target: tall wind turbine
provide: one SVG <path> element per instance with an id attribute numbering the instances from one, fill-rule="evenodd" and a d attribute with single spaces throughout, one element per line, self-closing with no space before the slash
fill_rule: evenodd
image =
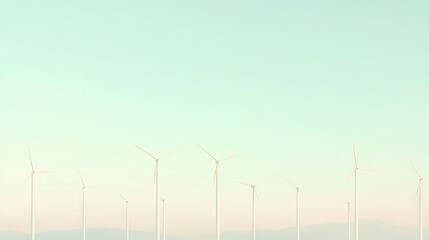
<path id="1" fill-rule="evenodd" d="M 34 240 L 36 239 L 35 226 L 35 214 L 34 209 L 35 211 L 34 205 L 35 207 L 34 196 L 34 178 L 35 174 L 44 173 L 51 173 L 47 171 L 35 171 L 32 160 L 32 156 L 29 147 L 28 148 L 29 159 L 31 166 L 32 170 L 30 174 L 29 178 L 31 178 L 31 239 Z"/>
<path id="2" fill-rule="evenodd" d="M 126 240 L 129 240 L 129 225 L 128 218 L 129 220 L 128 215 L 128 205 L 129 201 L 123 196 L 119 194 L 120 197 L 124 200 L 125 204 L 125 219 L 126 235 Z"/>
<path id="3" fill-rule="evenodd" d="M 165 199 L 162 198 L 161 200 L 162 202 L 162 232 L 163 240 L 167 239 L 166 238 L 165 223 Z"/>
<path id="4" fill-rule="evenodd" d="M 216 165 L 213 180 L 213 184 L 217 185 L 216 186 L 216 197 L 215 195 L 216 201 L 216 226 L 216 240 L 220 240 L 220 233 L 219 214 L 219 163 L 226 160 L 231 159 L 235 157 L 235 155 L 233 156 L 228 157 L 221 160 L 218 160 L 218 159 L 214 157 L 214 155 L 209 152 L 203 147 L 200 144 L 199 147 L 211 157 L 214 161 Z"/>
<path id="5" fill-rule="evenodd" d="M 355 146 L 353 142 L 353 153 L 355 165 L 355 168 L 349 177 L 353 174 L 354 174 L 355 182 L 355 190 L 354 188 L 355 196 L 355 204 L 354 206 L 355 216 L 354 222 L 355 220 L 355 240 L 359 240 L 359 220 L 358 201 L 358 182 L 357 175 L 358 177 L 358 172 L 363 171 L 375 171 L 371 169 L 365 169 L 359 168 L 356 155 Z"/>
<path id="6" fill-rule="evenodd" d="M 82 184 L 82 219 L 82 239 L 85 240 L 86 238 L 86 216 L 85 199 L 85 189 L 90 188 L 96 187 L 94 186 L 86 186 L 83 179 L 82 175 L 80 173 L 80 177 Z"/>
<path id="7" fill-rule="evenodd" d="M 156 234 L 156 240 L 160 240 L 160 236 L 159 217 L 159 205 L 158 207 L 159 199 L 159 183 L 158 166 L 160 159 L 162 159 L 166 157 L 171 155 L 177 151 L 172 151 L 166 154 L 159 158 L 154 157 L 154 156 L 145 150 L 140 147 L 136 145 L 135 146 L 153 159 L 155 160 L 154 180 L 154 182 L 156 190 L 155 198 L 156 200 L 155 222 Z"/>
<path id="8" fill-rule="evenodd" d="M 423 240 L 423 227 L 422 210 L 422 184 L 423 178 L 412 161 L 410 160 L 416 172 L 419 177 L 419 184 L 417 188 L 416 195 L 415 194 L 416 198 L 418 193 L 419 196 L 419 232 L 420 240 Z"/>
<path id="9" fill-rule="evenodd" d="M 257 196 L 256 188 L 255 184 L 251 185 L 246 183 L 240 182 L 238 183 L 248 186 L 252 189 L 252 226 L 253 240 L 256 240 L 256 225 L 255 208 L 255 196 Z"/>
<path id="10" fill-rule="evenodd" d="M 299 186 L 296 185 L 290 181 L 291 180 L 286 179 L 294 188 L 295 186 L 296 192 L 296 239 L 299 240 L 300 238 L 300 232 L 299 211 L 299 190 L 300 190 Z"/>

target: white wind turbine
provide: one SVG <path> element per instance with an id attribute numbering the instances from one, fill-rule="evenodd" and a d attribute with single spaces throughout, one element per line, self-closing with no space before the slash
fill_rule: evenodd
<path id="1" fill-rule="evenodd" d="M 159 189 L 159 185 L 158 168 L 159 160 L 171 155 L 177 151 L 172 151 L 164 155 L 159 158 L 154 157 L 154 156 L 145 150 L 136 145 L 134 146 L 155 160 L 154 180 L 154 182 L 156 190 L 155 198 L 156 198 L 155 225 L 156 231 L 156 240 L 160 240 L 160 236 L 159 217 L 159 205 L 158 207 L 159 199 L 159 195 L 158 197 Z"/>
<path id="2" fill-rule="evenodd" d="M 129 201 L 123 196 L 119 194 L 118 195 L 124 200 L 125 204 L 125 219 L 126 235 L 126 240 L 129 240 L 129 224 L 128 219 L 129 221 L 128 214 L 128 205 Z"/>
<path id="3" fill-rule="evenodd" d="M 286 181 L 290 183 L 294 188 L 295 186 L 296 192 L 296 239 L 299 240 L 300 238 L 300 225 L 299 218 L 300 220 L 299 209 L 299 190 L 300 190 L 299 186 L 296 185 L 289 180 L 287 178 Z"/>
<path id="4" fill-rule="evenodd" d="M 83 179 L 82 175 L 80 173 L 80 177 L 82 184 L 82 219 L 82 239 L 85 240 L 86 238 L 86 216 L 85 199 L 85 189 L 90 188 L 96 187 L 94 186 L 86 186 Z"/>
<path id="5" fill-rule="evenodd" d="M 256 224 L 255 207 L 255 195 L 257 198 L 256 186 L 254 183 L 253 185 L 241 182 L 238 183 L 248 186 L 252 189 L 252 230 L 253 240 L 256 240 Z"/>
<path id="6" fill-rule="evenodd" d="M 165 224 L 165 199 L 163 198 L 161 198 L 162 204 L 162 232 L 163 240 L 167 239 L 166 238 L 166 233 L 165 229 L 166 231 Z"/>
<path id="7" fill-rule="evenodd" d="M 355 147 L 354 142 L 353 145 L 353 153 L 355 165 L 355 168 L 351 174 L 355 173 L 354 174 L 355 182 L 355 200 L 355 204 L 354 208 L 355 212 L 355 236 L 355 240 L 359 240 L 359 220 L 358 201 L 358 184 L 357 179 L 358 171 L 373 171 L 375 170 L 367 169 L 363 169 L 358 167 L 358 163 L 357 161 Z"/>
<path id="8" fill-rule="evenodd" d="M 419 239 L 422 240 L 423 240 L 423 227 L 422 210 L 423 206 L 422 205 L 422 184 L 423 178 L 417 169 L 414 163 L 410 160 L 414 169 L 419 177 L 419 184 L 415 195 L 417 198 L 417 193 L 419 196 Z"/>
<path id="9" fill-rule="evenodd" d="M 214 156 L 203 147 L 200 145 L 198 146 L 205 152 L 214 160 L 216 165 L 213 180 L 213 184 L 217 185 L 216 186 L 216 211 L 216 240 L 220 240 L 220 235 L 219 208 L 219 163 L 222 161 L 228 160 L 234 158 L 235 156 L 236 155 L 228 157 L 221 160 L 216 159 Z"/>
<path id="10" fill-rule="evenodd" d="M 34 205 L 35 207 L 34 196 L 34 178 L 35 174 L 44 173 L 51 173 L 47 171 L 35 171 L 32 160 L 31 152 L 28 146 L 28 150 L 29 158 L 32 170 L 29 177 L 26 179 L 31 178 L 31 239 L 34 240 L 36 239 L 35 224 L 35 214 L 34 209 L 35 211 Z"/>

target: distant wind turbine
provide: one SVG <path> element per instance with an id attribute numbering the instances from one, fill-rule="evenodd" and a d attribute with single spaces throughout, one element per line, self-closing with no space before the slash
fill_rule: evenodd
<path id="1" fill-rule="evenodd" d="M 35 214 L 34 209 L 35 211 L 34 205 L 35 207 L 34 196 L 34 178 L 35 174 L 46 173 L 52 173 L 48 171 L 35 171 L 32 160 L 32 156 L 29 147 L 27 147 L 29 156 L 29 160 L 31 165 L 32 170 L 30 174 L 27 179 L 30 178 L 31 178 L 31 239 L 34 240 L 36 239 L 35 224 Z"/>
<path id="2" fill-rule="evenodd" d="M 156 240 L 160 240 L 160 236 L 159 217 L 159 205 L 158 207 L 159 199 L 159 195 L 158 197 L 159 189 L 159 185 L 158 170 L 158 166 L 160 159 L 166 158 L 166 157 L 171 155 L 177 151 L 171 151 L 164 155 L 159 158 L 154 157 L 154 156 L 145 150 L 140 147 L 136 145 L 134 146 L 139 149 L 149 156 L 153 159 L 155 160 L 154 180 L 154 182 L 156 190 L 155 199 L 156 197 L 156 213 L 155 220 L 156 236 Z"/>
<path id="3" fill-rule="evenodd" d="M 237 156 L 234 156 L 236 155 L 228 157 L 221 160 L 218 160 L 218 159 L 214 157 L 214 155 L 209 152 L 203 147 L 200 145 L 198 146 L 205 152 L 214 160 L 216 165 L 213 180 L 213 184 L 217 185 L 216 186 L 216 232 L 216 240 L 220 240 L 220 233 L 219 214 L 219 163 L 222 161 L 228 160 L 233 158 Z"/>
<path id="4" fill-rule="evenodd" d="M 128 215 L 128 205 L 129 201 L 123 196 L 119 194 L 120 197 L 124 200 L 125 204 L 125 219 L 126 235 L 126 240 L 129 240 L 129 225 L 128 218 L 129 220 Z"/>
<path id="5" fill-rule="evenodd" d="M 256 225 L 255 208 L 255 196 L 257 196 L 256 188 L 255 184 L 251 185 L 246 183 L 240 182 L 238 183 L 248 186 L 252 189 L 252 226 L 253 240 L 256 240 Z"/>
<path id="6" fill-rule="evenodd" d="M 423 178 L 417 169 L 414 163 L 410 160 L 413 167 L 419 177 L 419 183 L 415 196 L 416 198 L 418 193 L 419 197 L 419 234 L 420 240 L 423 240 L 423 227 L 422 210 L 423 206 L 421 205 L 423 204 L 422 199 L 422 184 Z"/>
<path id="7" fill-rule="evenodd" d="M 82 175 L 80 173 L 80 177 L 82 184 L 82 219 L 82 239 L 85 240 L 86 238 L 86 216 L 85 199 L 85 189 L 90 188 L 96 187 L 94 186 L 86 186 L 83 179 Z"/>
<path id="8" fill-rule="evenodd" d="M 299 190 L 300 190 L 299 186 L 296 185 L 289 180 L 287 178 L 286 181 L 290 183 L 294 188 L 295 186 L 296 192 L 296 239 L 299 240 L 300 238 L 300 227 L 299 216 L 300 218 L 299 211 Z"/>

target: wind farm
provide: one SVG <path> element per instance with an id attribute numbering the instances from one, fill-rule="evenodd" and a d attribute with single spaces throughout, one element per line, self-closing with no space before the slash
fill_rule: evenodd
<path id="1" fill-rule="evenodd" d="M 385 240 L 429 240 L 429 193 L 425 183 L 429 170 L 429 27 L 429 3 L 425 1 L 333 1 L 225 1 L 129 1 L 59 1 L 3 1 L 0 12 L 0 240 Z"/>
<path id="2" fill-rule="evenodd" d="M 358 197 L 357 179 L 358 170 L 371 171 L 367 169 L 360 169 L 358 163 L 354 142 L 353 145 L 353 159 L 355 166 L 353 173 L 355 178 L 354 185 L 355 210 L 354 231 L 354 238 L 351 238 L 351 203 L 347 202 L 347 213 L 345 216 L 347 220 L 346 228 L 344 228 L 344 238 L 349 239 L 359 239 L 358 225 L 359 224 Z M 215 163 L 215 169 L 213 179 L 213 183 L 216 187 L 215 192 L 215 230 L 213 234 L 213 238 L 219 238 L 221 232 L 219 228 L 219 163 L 225 160 L 234 158 L 236 155 L 219 160 L 211 153 L 199 144 L 199 148 L 203 150 Z M 412 169 L 419 178 L 417 190 L 414 197 L 419 199 L 418 210 L 418 225 L 419 239 L 423 240 L 423 221 L 422 182 L 423 178 L 420 172 L 415 165 L 413 161 L 410 160 Z M 160 229 L 159 235 L 157 235 L 156 228 L 154 238 L 158 236 L 164 240 L 171 238 L 166 233 L 166 221 L 165 198 L 158 198 L 154 207 L 158 206 L 158 199 L 160 202 L 161 217 L 155 208 L 155 224 L 159 223 Z M 251 184 L 243 182 L 237 182 L 251 188 L 251 239 L 256 240 L 257 236 L 256 203 L 258 196 L 256 189 L 256 184 Z M 288 179 L 283 178 L 287 183 L 295 189 L 295 239 L 299 240 L 301 238 L 300 225 L 300 187 Z M 96 187 L 86 185 L 83 177 L 79 172 L 81 181 L 82 213 L 82 239 L 87 240 L 86 211 L 86 189 Z M 36 171 L 33 166 L 32 156 L 28 148 L 28 155 L 32 171 L 30 176 L 32 177 L 31 190 L 31 236 L 33 240 L 36 236 L 34 216 L 34 192 L 33 175 L 37 173 L 47 173 L 47 171 Z M 129 216 L 128 199 L 120 194 L 118 195 L 125 205 L 125 218 L 124 229 L 125 233 L 123 239 L 128 240 L 133 239 L 132 234 L 130 236 L 129 221 Z M 155 187 L 155 195 L 158 196 L 158 187 L 159 159 L 139 147 L 138 148 L 143 152 L 155 160 L 155 169 L 153 173 L 153 183 Z M 172 151 L 162 156 L 162 159 L 176 152 Z M 291 217 L 293 212 L 290 211 L 288 215 Z M 236 164 L 234 161 L 232 164 Z"/>

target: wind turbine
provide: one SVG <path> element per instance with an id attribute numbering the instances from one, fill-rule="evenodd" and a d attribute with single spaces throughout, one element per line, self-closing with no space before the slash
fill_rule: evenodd
<path id="1" fill-rule="evenodd" d="M 423 227 L 422 210 L 423 206 L 422 205 L 422 184 L 423 178 L 417 169 L 414 163 L 410 160 L 414 169 L 419 177 L 419 184 L 415 195 L 417 198 L 417 193 L 419 196 L 419 232 L 420 240 L 423 240 Z"/>
<path id="2" fill-rule="evenodd" d="M 252 189 L 252 224 L 253 240 L 256 240 L 256 226 L 255 209 L 255 196 L 257 196 L 256 188 L 255 184 L 251 185 L 246 183 L 240 182 L 238 183 L 248 186 Z"/>
<path id="3" fill-rule="evenodd" d="M 96 187 L 94 186 L 86 186 L 83 179 L 82 175 L 80 173 L 80 177 L 82 184 L 82 219 L 82 239 L 85 240 L 86 238 L 86 217 L 85 200 L 85 189 L 90 188 Z"/>
<path id="4" fill-rule="evenodd" d="M 216 231 L 216 240 L 220 240 L 220 233 L 219 214 L 219 164 L 222 160 L 223 161 L 234 158 L 236 156 L 231 156 L 223 159 L 221 160 L 216 159 L 214 156 L 203 147 L 200 145 L 198 146 L 205 152 L 214 160 L 216 165 L 213 180 L 213 184 L 217 185 L 216 186 Z"/>
<path id="5" fill-rule="evenodd" d="M 158 166 L 160 159 L 162 159 L 176 152 L 177 151 L 171 151 L 164 155 L 159 158 L 154 157 L 154 156 L 145 150 L 140 147 L 136 145 L 134 146 L 155 160 L 154 180 L 154 182 L 156 190 L 155 198 L 156 198 L 156 214 L 155 220 L 156 236 L 156 240 L 160 240 L 160 236 L 159 219 L 159 208 L 158 206 L 159 198 L 158 194 L 159 190 L 159 185 L 158 170 Z"/>
<path id="6" fill-rule="evenodd" d="M 124 197 L 122 195 L 118 194 L 124 201 L 125 203 L 126 208 L 124 209 L 126 210 L 125 213 L 126 213 L 125 218 L 126 234 L 126 240 L 129 240 L 129 230 L 128 215 L 128 205 L 129 201 Z"/>
<path id="7" fill-rule="evenodd" d="M 359 220 L 358 201 L 358 183 L 357 179 L 358 171 L 375 171 L 371 169 L 365 169 L 359 168 L 356 155 L 355 146 L 353 142 L 353 153 L 355 165 L 355 168 L 351 173 L 348 178 L 353 174 L 354 174 L 355 182 L 355 200 L 354 210 L 355 212 L 355 220 L 354 218 L 355 224 L 355 240 L 359 240 Z"/>
<path id="8" fill-rule="evenodd" d="M 167 239 L 166 238 L 165 223 L 165 199 L 161 198 L 162 204 L 162 232 L 163 240 Z"/>
<path id="9" fill-rule="evenodd" d="M 26 179 L 31 178 L 31 239 L 34 240 L 36 239 L 35 226 L 35 214 L 34 209 L 35 211 L 34 204 L 35 206 L 34 195 L 34 178 L 35 174 L 44 173 L 51 173 L 48 171 L 35 171 L 32 160 L 32 156 L 29 147 L 27 147 L 28 151 L 29 159 L 31 166 L 32 170 L 30 174 L 30 176 Z"/>
<path id="10" fill-rule="evenodd" d="M 296 239 L 299 240 L 300 238 L 300 231 L 299 214 L 299 192 L 300 188 L 289 180 L 287 178 L 286 181 L 290 183 L 294 188 L 295 186 L 296 192 Z"/>

